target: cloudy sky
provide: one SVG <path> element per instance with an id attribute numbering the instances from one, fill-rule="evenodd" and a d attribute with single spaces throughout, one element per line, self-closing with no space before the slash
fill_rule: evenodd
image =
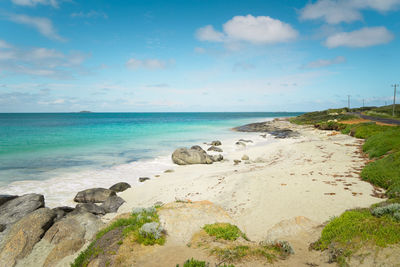
<path id="1" fill-rule="evenodd" d="M 128 1 L 72 0 L 0 0 L 0 112 L 62 112 L 86 110 L 99 111 L 307 111 L 347 105 L 347 95 L 351 95 L 352 106 L 361 106 L 364 98 L 366 105 L 383 105 L 392 101 L 393 91 L 390 85 L 400 82 L 400 0 L 319 0 L 315 1 L 279 0 L 167 0 Z"/>

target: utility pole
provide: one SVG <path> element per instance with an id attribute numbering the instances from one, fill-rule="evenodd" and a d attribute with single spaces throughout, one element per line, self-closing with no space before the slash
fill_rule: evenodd
<path id="1" fill-rule="evenodd" d="M 348 95 L 348 109 L 350 109 L 350 95 Z"/>
<path id="2" fill-rule="evenodd" d="M 393 84 L 392 87 L 394 87 L 394 91 L 393 106 L 392 115 L 393 117 L 395 116 L 395 112 L 396 96 L 396 90 L 399 85 L 397 84 Z"/>

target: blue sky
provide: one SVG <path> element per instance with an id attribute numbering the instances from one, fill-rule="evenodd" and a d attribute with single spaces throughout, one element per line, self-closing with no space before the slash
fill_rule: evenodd
<path id="1" fill-rule="evenodd" d="M 86 110 L 97 111 L 284 111 L 307 111 L 347 105 L 347 95 L 351 95 L 352 106 L 361 106 L 364 98 L 367 105 L 382 105 L 391 103 L 393 95 L 391 84 L 400 82 L 400 38 L 400 0 L 322 0 L 314 1 L 279 0 L 274 1 L 260 0 L 167 0 L 128 1 L 28 0 L 0 0 L 0 112 L 62 112 Z"/>

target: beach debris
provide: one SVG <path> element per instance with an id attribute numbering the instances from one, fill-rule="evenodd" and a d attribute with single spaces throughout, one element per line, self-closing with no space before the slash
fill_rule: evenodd
<path id="1" fill-rule="evenodd" d="M 211 144 L 213 146 L 218 146 L 222 145 L 221 141 L 217 140 L 216 141 L 212 141 Z"/>
<path id="2" fill-rule="evenodd" d="M 241 161 L 242 160 L 239 160 L 235 159 L 234 161 L 234 165 L 238 165 Z"/>
<path id="3" fill-rule="evenodd" d="M 172 169 L 168 169 L 163 172 L 165 173 L 171 173 L 175 171 Z"/>
<path id="4" fill-rule="evenodd" d="M 74 199 L 75 202 L 84 203 L 101 203 L 105 201 L 108 197 L 116 195 L 115 191 L 109 189 L 101 188 L 90 188 L 92 189 L 88 189 L 78 192 Z"/>
<path id="5" fill-rule="evenodd" d="M 336 193 L 324 193 L 324 195 L 336 195 Z"/>
<path id="6" fill-rule="evenodd" d="M 139 182 L 145 182 L 146 180 L 150 180 L 150 178 L 148 177 L 140 177 L 139 180 Z"/>
<path id="7" fill-rule="evenodd" d="M 249 160 L 249 156 L 247 155 L 243 155 L 241 159 L 242 160 Z"/>
<path id="8" fill-rule="evenodd" d="M 117 212 L 119 207 L 124 203 L 125 203 L 125 200 L 118 196 L 112 196 L 108 198 L 101 206 L 105 211 L 106 213 Z"/>
<path id="9" fill-rule="evenodd" d="M 176 164 L 180 165 L 197 164 L 212 164 L 213 160 L 210 155 L 209 155 L 199 146 L 194 146 L 189 149 L 185 148 L 179 148 L 174 151 L 172 155 L 172 161 Z"/>
<path id="10" fill-rule="evenodd" d="M 206 150 L 209 151 L 222 152 L 224 151 L 220 148 L 215 146 L 211 146 L 211 147 Z"/>
<path id="11" fill-rule="evenodd" d="M 109 189 L 116 192 L 122 192 L 129 188 L 131 188 L 131 185 L 125 182 L 121 182 L 117 183 L 110 187 Z"/>

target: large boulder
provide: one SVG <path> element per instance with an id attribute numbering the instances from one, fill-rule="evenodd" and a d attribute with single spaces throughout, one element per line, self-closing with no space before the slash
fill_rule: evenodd
<path id="1" fill-rule="evenodd" d="M 4 204 L 0 206 L 0 224 L 6 225 L 15 223 L 16 222 L 30 213 L 40 208 L 44 207 L 44 196 L 39 194 L 26 194 L 8 201 L 4 203 Z"/>
<path id="2" fill-rule="evenodd" d="M 75 210 L 74 209 L 74 208 L 66 206 L 61 206 L 59 207 L 53 208 L 53 210 L 56 214 L 55 222 L 56 221 L 57 221 L 64 217 L 67 214 Z"/>
<path id="3" fill-rule="evenodd" d="M 81 203 L 76 205 L 75 210 L 77 210 L 77 212 L 81 212 L 84 211 L 97 215 L 102 215 L 106 214 L 106 212 L 103 207 L 97 205 L 93 203 Z"/>
<path id="4" fill-rule="evenodd" d="M 5 238 L 4 245 L 0 253 L 0 266 L 14 266 L 18 260 L 23 258 L 31 252 L 34 246 L 41 238 L 48 228 L 53 224 L 53 220 L 55 216 L 55 212 L 48 208 L 41 208 L 34 211 L 17 222 L 12 227 Z"/>
<path id="5" fill-rule="evenodd" d="M 73 254 L 79 250 L 87 241 L 91 241 L 100 228 L 104 226 L 104 223 L 96 216 L 87 212 L 83 212 L 73 211 L 57 222 L 46 232 L 41 242 L 47 242 L 54 246 L 48 255 L 41 256 L 46 258 L 43 266 L 56 266 L 56 263 L 65 257 Z"/>
<path id="6" fill-rule="evenodd" d="M 101 203 L 105 201 L 108 197 L 116 195 L 115 191 L 109 189 L 101 188 L 90 188 L 92 189 L 88 189 L 78 192 L 74 199 L 75 202 L 84 203 Z"/>
<path id="7" fill-rule="evenodd" d="M 203 149 L 195 147 L 194 149 L 193 147 L 189 149 L 185 148 L 179 148 L 174 151 L 172 155 L 172 161 L 176 164 L 180 165 L 197 164 L 212 164 L 213 160 Z"/>
<path id="8" fill-rule="evenodd" d="M 128 189 L 129 188 L 131 188 L 131 185 L 125 182 L 120 182 L 116 184 L 115 184 L 109 188 L 111 190 L 117 192 L 122 192 Z"/>
<path id="9" fill-rule="evenodd" d="M 0 206 L 9 201 L 18 197 L 17 195 L 0 195 Z"/>
<path id="10" fill-rule="evenodd" d="M 222 152 L 224 151 L 220 148 L 215 146 L 211 146 L 211 147 L 206 150 L 209 151 Z"/>
<path id="11" fill-rule="evenodd" d="M 117 212 L 119 207 L 125 202 L 121 197 L 117 196 L 112 196 L 108 198 L 101 206 L 105 211 L 106 213 Z"/>

